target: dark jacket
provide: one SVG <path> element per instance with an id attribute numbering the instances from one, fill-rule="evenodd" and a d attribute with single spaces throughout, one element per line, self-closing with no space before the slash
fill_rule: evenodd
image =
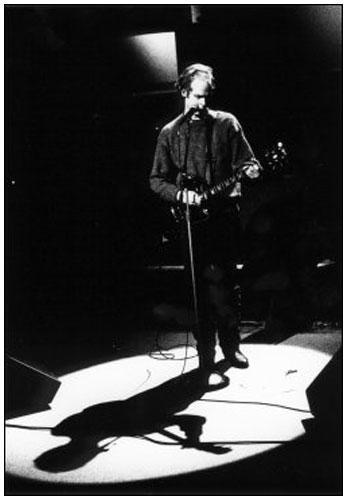
<path id="1" fill-rule="evenodd" d="M 240 124 L 234 115 L 226 112 L 209 110 L 207 118 L 198 124 L 190 124 L 183 114 L 164 126 L 159 135 L 152 170 L 150 176 L 150 188 L 163 199 L 171 202 L 175 201 L 176 195 L 179 189 L 180 173 L 185 170 L 188 174 L 197 175 L 204 178 L 209 185 L 214 185 L 239 172 L 245 162 L 252 161 L 256 162 L 253 152 L 244 134 Z"/>

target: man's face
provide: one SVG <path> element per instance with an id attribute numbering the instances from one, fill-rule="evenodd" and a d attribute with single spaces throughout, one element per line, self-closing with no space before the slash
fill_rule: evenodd
<path id="1" fill-rule="evenodd" d="M 206 109 L 206 101 L 210 93 L 210 87 L 207 81 L 204 79 L 197 77 L 191 83 L 190 90 L 183 90 L 182 94 L 185 99 L 185 112 L 187 112 L 191 109 L 196 109 L 198 113 Z"/>

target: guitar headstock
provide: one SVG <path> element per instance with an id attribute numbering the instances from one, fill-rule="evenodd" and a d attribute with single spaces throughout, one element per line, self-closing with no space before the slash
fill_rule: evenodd
<path id="1" fill-rule="evenodd" d="M 284 145 L 282 141 L 277 141 L 276 143 L 265 151 L 264 156 L 265 160 L 263 165 L 268 172 L 279 174 L 279 173 L 283 173 L 287 170 L 289 165 L 288 156 L 287 152 Z"/>

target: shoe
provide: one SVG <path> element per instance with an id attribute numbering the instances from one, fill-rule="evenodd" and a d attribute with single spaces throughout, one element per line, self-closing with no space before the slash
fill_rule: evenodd
<path id="1" fill-rule="evenodd" d="M 203 372 L 202 380 L 204 388 L 207 391 L 211 391 L 220 389 L 225 387 L 229 385 L 229 378 L 223 374 L 216 370 L 215 370 L 207 372 Z"/>
<path id="2" fill-rule="evenodd" d="M 233 367 L 237 368 L 244 369 L 249 367 L 249 363 L 247 357 L 239 350 L 237 350 L 232 353 L 227 355 L 226 359 Z"/>

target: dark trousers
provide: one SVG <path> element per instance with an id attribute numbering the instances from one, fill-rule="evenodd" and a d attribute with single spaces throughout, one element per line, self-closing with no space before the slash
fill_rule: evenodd
<path id="1" fill-rule="evenodd" d="M 240 234 L 240 229 L 236 210 L 232 206 L 229 211 L 217 214 L 213 217 L 205 221 L 191 224 L 192 240 L 197 302 L 198 308 L 198 324 L 193 330 L 197 345 L 199 360 L 201 368 L 209 370 L 213 367 L 217 337 L 224 356 L 238 349 L 240 340 L 239 332 L 240 310 L 240 289 L 236 280 L 236 263 L 239 252 Z M 185 226 L 182 232 L 182 249 L 185 262 L 187 287 L 192 289 L 192 282 L 187 227 Z"/>

